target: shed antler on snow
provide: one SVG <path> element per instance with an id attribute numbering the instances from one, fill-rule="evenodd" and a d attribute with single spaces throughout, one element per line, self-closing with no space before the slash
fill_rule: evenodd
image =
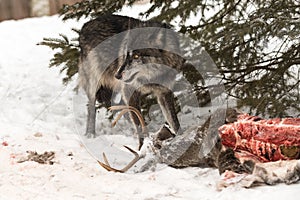
<path id="1" fill-rule="evenodd" d="M 109 171 L 123 173 L 130 169 L 140 158 L 139 154 L 134 150 L 127 146 L 123 146 L 127 149 L 132 153 L 135 155 L 134 159 L 130 162 L 122 169 L 118 169 L 111 167 L 105 154 L 106 153 L 103 153 L 103 157 L 104 163 L 98 160 L 98 163 L 104 168 Z M 145 132 L 146 126 L 143 118 L 139 111 L 135 108 L 131 106 L 112 106 L 108 109 L 113 110 L 121 110 L 121 111 L 114 121 L 112 122 L 112 126 L 114 126 L 118 121 L 121 117 L 123 115 L 127 112 L 133 112 L 137 116 L 140 121 L 141 127 L 142 127 L 142 131 Z"/>
<path id="2" fill-rule="evenodd" d="M 123 173 L 130 169 L 139 159 L 140 158 L 138 153 L 132 149 L 127 146 L 123 146 L 126 148 L 132 153 L 135 155 L 135 158 L 122 169 L 118 169 L 111 167 L 105 154 L 104 152 L 103 154 L 103 158 L 105 163 L 103 163 L 98 160 L 98 163 L 104 168 L 108 171 L 118 172 Z"/>

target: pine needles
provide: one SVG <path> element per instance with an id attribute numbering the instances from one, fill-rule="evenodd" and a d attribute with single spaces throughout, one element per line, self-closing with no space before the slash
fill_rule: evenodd
<path id="1" fill-rule="evenodd" d="M 66 35 L 60 34 L 59 33 L 60 38 L 44 38 L 42 42 L 38 43 L 38 45 L 42 45 L 50 47 L 51 49 L 56 51 L 56 52 L 53 57 L 50 61 L 49 67 L 61 67 L 60 71 L 61 73 L 65 72 L 66 76 L 66 77 L 63 78 L 63 84 L 67 84 L 78 71 L 78 65 L 80 53 L 80 51 L 78 43 L 78 38 L 74 38 L 70 40 Z M 79 30 L 71 29 L 75 32 L 79 34 Z"/>

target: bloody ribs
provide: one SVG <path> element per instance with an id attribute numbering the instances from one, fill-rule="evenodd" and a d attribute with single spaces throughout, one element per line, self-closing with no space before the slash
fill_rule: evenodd
<path id="1" fill-rule="evenodd" d="M 258 160 L 264 162 L 281 160 L 298 159 L 300 158 L 300 118 L 286 118 L 282 119 L 278 118 L 272 119 L 262 119 L 256 116 L 251 116 L 247 114 L 240 114 L 236 122 L 224 125 L 219 128 L 219 133 L 221 137 L 222 145 L 232 148 L 236 151 L 245 151 L 256 156 Z"/>

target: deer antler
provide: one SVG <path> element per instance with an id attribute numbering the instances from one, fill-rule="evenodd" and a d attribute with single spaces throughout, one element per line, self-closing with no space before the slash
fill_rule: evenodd
<path id="1" fill-rule="evenodd" d="M 127 149 L 132 153 L 135 155 L 134 159 L 127 165 L 122 169 L 121 170 L 111 167 L 105 154 L 106 153 L 103 153 L 103 157 L 104 163 L 98 160 L 98 163 L 104 168 L 109 171 L 123 173 L 130 169 L 140 158 L 139 154 L 128 146 L 123 146 Z M 121 117 L 123 115 L 127 112 L 131 111 L 136 114 L 140 122 L 142 129 L 143 133 L 144 132 L 146 128 L 144 120 L 142 116 L 139 111 L 135 108 L 131 106 L 124 106 L 120 105 L 122 106 L 112 106 L 108 109 L 113 110 L 122 110 L 113 122 L 112 125 L 113 127 L 118 121 Z"/>
<path id="2" fill-rule="evenodd" d="M 114 121 L 112 122 L 112 126 L 115 126 L 119 119 L 127 112 L 132 111 L 138 118 L 140 122 L 143 133 L 144 132 L 146 128 L 145 122 L 141 114 L 140 113 L 135 107 L 123 105 L 119 105 L 121 106 L 112 106 L 108 108 L 111 110 L 121 110 L 121 111 Z"/>
<path id="3" fill-rule="evenodd" d="M 123 146 L 126 148 L 132 153 L 135 155 L 135 158 L 122 169 L 121 170 L 113 168 L 114 167 L 111 167 L 105 154 L 104 152 L 103 154 L 103 158 L 105 163 L 101 162 L 98 159 L 98 163 L 104 168 L 108 171 L 119 172 L 119 173 L 123 173 L 130 169 L 139 159 L 140 158 L 138 153 L 132 149 L 127 146 Z"/>

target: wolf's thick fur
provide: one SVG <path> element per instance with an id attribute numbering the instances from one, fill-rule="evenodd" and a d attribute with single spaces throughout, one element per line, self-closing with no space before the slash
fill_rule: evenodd
<path id="1" fill-rule="evenodd" d="M 89 99 L 86 135 L 91 136 L 95 136 L 95 104 L 96 100 L 103 103 L 107 106 L 111 105 L 111 99 L 114 92 L 118 92 L 122 93 L 124 102 L 139 109 L 139 100 L 141 95 L 153 94 L 160 105 L 165 118 L 175 132 L 180 131 L 180 126 L 175 111 L 173 94 L 170 89 L 172 84 L 175 80 L 176 70 L 180 70 L 184 60 L 179 54 L 179 44 L 175 33 L 168 32 L 165 24 L 149 21 L 141 21 L 137 19 L 115 15 L 104 15 L 86 23 L 82 28 L 79 39 L 81 54 L 79 68 L 79 84 L 85 91 Z M 133 122 L 135 123 L 139 136 L 140 146 L 143 142 L 143 133 L 140 132 L 138 120 L 132 115 Z M 145 31 L 135 28 L 149 28 Z M 154 29 L 148 27 L 156 27 Z"/>

